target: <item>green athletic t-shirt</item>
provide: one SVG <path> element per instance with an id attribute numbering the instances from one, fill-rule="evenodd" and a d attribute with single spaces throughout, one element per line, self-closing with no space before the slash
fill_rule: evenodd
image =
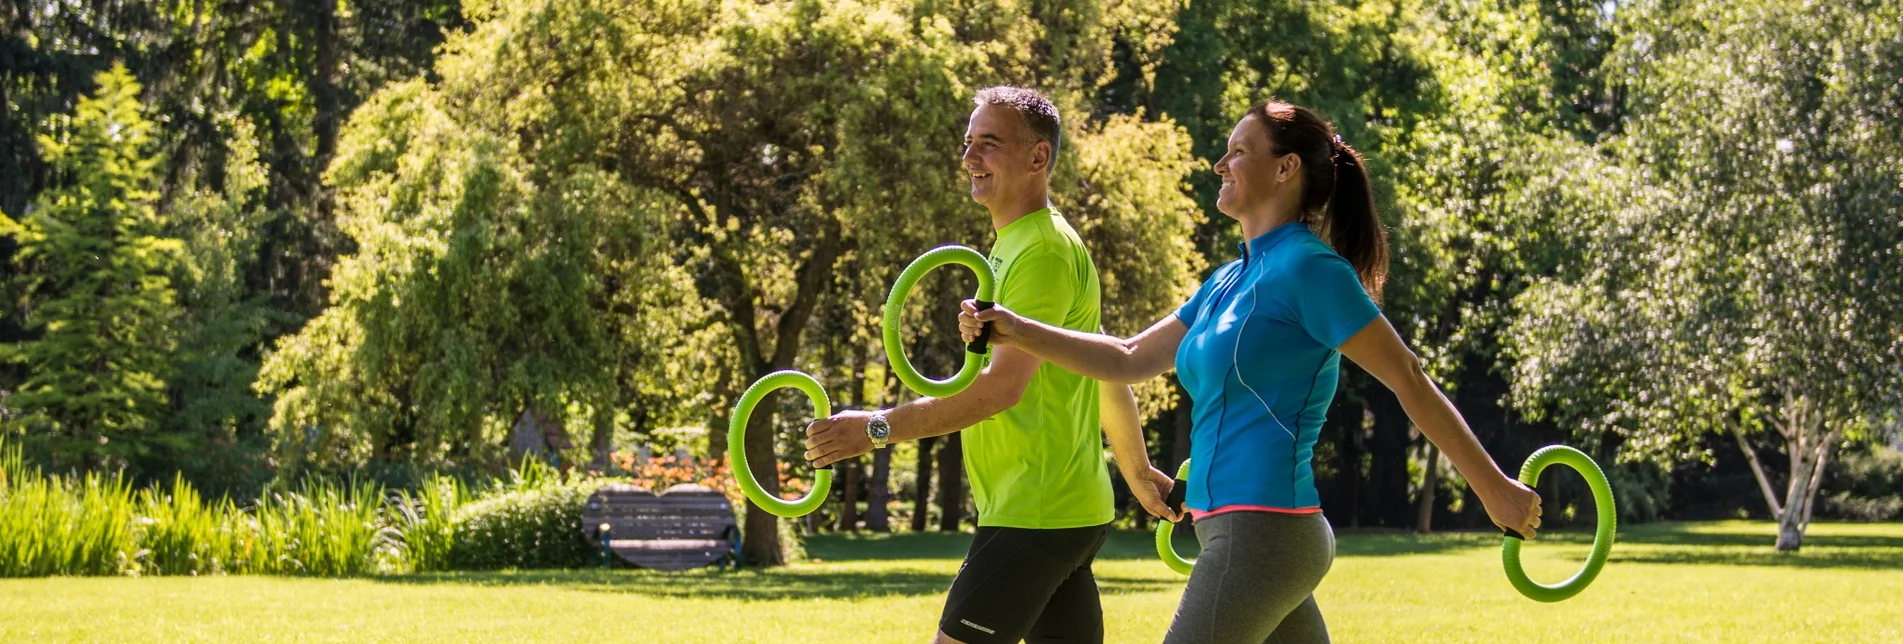
<path id="1" fill-rule="evenodd" d="M 1100 431 L 1098 383 L 1045 361 L 1030 380 L 1018 404 L 964 431 L 962 452 L 982 526 L 1047 529 L 1093 526 L 1110 522 L 1113 517 L 1112 496 Z M 998 278 L 998 303 L 1018 314 L 1054 326 L 1095 333 L 1100 331 L 1100 287 L 1097 272 L 1076 231 L 1059 215 L 1047 208 L 1022 217 L 999 231 L 989 262 Z"/>

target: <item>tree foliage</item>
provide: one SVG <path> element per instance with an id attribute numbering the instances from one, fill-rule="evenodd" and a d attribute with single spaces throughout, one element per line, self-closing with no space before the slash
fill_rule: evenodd
<path id="1" fill-rule="evenodd" d="M 151 124 L 143 117 L 138 97 L 140 86 L 123 67 L 116 67 L 97 78 L 98 92 L 79 101 L 75 115 L 39 141 L 58 175 L 71 183 L 44 192 L 19 223 L 0 215 L 0 232 L 19 239 L 22 289 L 33 301 L 21 325 L 37 334 L 36 339 L 0 345 L 0 360 L 24 366 L 28 376 L 6 403 L 26 414 L 10 423 L 64 468 L 118 468 L 148 450 L 165 405 L 164 388 L 174 341 L 168 327 L 180 316 L 170 274 L 181 258 L 181 242 L 161 236 L 165 225 L 155 207 Z"/>
<path id="2" fill-rule="evenodd" d="M 1903 372 L 1903 298 L 1895 280 L 1903 273 L 1903 115 L 1897 79 L 1903 76 L 1903 45 L 1894 4 L 1691 3 L 1638 4 L 1622 10 L 1620 45 L 1611 53 L 1632 112 L 1624 132 L 1601 145 L 1602 156 L 1569 167 L 1579 207 L 1563 223 L 1580 245 L 1573 265 L 1529 290 L 1517 303 L 1525 312 L 1515 331 L 1517 397 L 1530 409 L 1549 409 L 1583 433 L 1616 436 L 1625 444 L 1624 458 L 1702 458 L 1698 437 L 1715 431 L 1734 435 L 1753 463 L 1768 504 L 1781 520 L 1780 550 L 1797 548 L 1825 465 L 1839 442 L 1859 435 L 1898 404 L 1898 374 Z M 1785 494 L 1774 494 L 1748 438 L 1769 427 L 1782 437 L 1791 463 Z"/>

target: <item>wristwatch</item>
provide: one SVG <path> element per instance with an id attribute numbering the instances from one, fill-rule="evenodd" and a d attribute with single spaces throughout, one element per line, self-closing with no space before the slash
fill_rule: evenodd
<path id="1" fill-rule="evenodd" d="M 872 440 L 873 449 L 885 448 L 888 444 L 888 439 L 890 432 L 890 427 L 885 414 L 881 412 L 871 416 L 866 425 L 867 436 Z"/>

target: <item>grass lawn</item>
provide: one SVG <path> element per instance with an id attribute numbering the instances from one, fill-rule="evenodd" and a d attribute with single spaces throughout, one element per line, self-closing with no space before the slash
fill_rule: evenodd
<path id="1" fill-rule="evenodd" d="M 765 572 L 529 571 L 348 579 L 306 579 L 269 577 L 0 579 L 0 641 L 317 641 L 778 642 L 923 642 L 929 636 L 968 536 L 925 534 L 890 537 L 824 536 L 808 542 L 814 561 Z M 1580 596 L 1554 605 L 1532 602 L 1513 592 L 1500 569 L 1498 537 L 1480 534 L 1343 533 L 1335 564 L 1317 597 L 1338 642 L 1903 642 L 1903 524 L 1818 524 L 1796 556 L 1771 552 L 1773 526 L 1767 523 L 1643 524 L 1622 529 L 1612 559 L 1595 584 Z M 1160 641 L 1184 584 L 1154 558 L 1147 533 L 1115 534 L 1097 563 L 1110 643 Z M 1570 574 L 1587 549 L 1590 533 L 1545 533 L 1524 555 L 1534 579 L 1555 580 Z"/>

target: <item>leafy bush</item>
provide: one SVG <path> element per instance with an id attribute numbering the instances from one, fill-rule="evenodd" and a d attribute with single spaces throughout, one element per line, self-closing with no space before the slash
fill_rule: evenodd
<path id="1" fill-rule="evenodd" d="M 458 512 L 454 532 L 454 544 L 448 553 L 448 566 L 457 569 L 542 568 L 586 567 L 594 563 L 595 551 L 586 543 L 580 529 L 583 507 L 594 486 L 542 484 L 505 491 L 464 506 Z"/>
<path id="2" fill-rule="evenodd" d="M 1655 521 L 1660 519 L 1669 507 L 1671 496 L 1671 481 L 1668 473 L 1656 464 L 1648 462 L 1614 464 L 1603 469 L 1613 493 L 1620 523 L 1634 523 Z"/>
<path id="3" fill-rule="evenodd" d="M 1837 490 L 1824 498 L 1824 509 L 1827 516 L 1860 521 L 1882 521 L 1903 518 L 1903 453 L 1891 447 L 1877 447 L 1868 451 L 1848 453 L 1834 469 L 1825 488 Z"/>

